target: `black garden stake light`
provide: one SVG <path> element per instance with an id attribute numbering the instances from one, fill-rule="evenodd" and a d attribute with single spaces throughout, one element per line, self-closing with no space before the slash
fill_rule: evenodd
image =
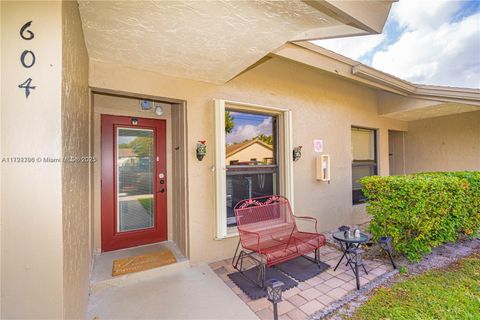
<path id="1" fill-rule="evenodd" d="M 282 301 L 282 291 L 284 284 L 284 283 L 275 279 L 270 279 L 272 280 L 267 281 L 266 286 L 267 294 L 267 298 L 273 305 L 274 316 L 274 320 L 278 320 L 278 311 L 277 306 L 278 302 Z"/>

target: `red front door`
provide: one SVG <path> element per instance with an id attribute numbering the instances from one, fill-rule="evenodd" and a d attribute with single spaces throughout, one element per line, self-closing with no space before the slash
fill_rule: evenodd
<path id="1" fill-rule="evenodd" d="M 166 136 L 166 120 L 149 119 L 129 117 L 102 115 L 101 120 L 101 213 L 102 251 L 109 251 L 167 240 Z"/>

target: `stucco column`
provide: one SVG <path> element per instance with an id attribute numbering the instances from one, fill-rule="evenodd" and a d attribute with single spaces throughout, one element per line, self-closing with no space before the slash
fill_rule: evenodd
<path id="1" fill-rule="evenodd" d="M 61 2 L 1 2 L 1 158 L 1 182 L 2 186 L 1 201 L 1 318 L 62 318 L 63 269 L 62 240 L 61 163 L 54 161 L 61 157 L 61 118 L 62 22 Z"/>
<path id="2" fill-rule="evenodd" d="M 72 162 L 72 157 L 88 159 L 90 140 L 90 121 L 88 79 L 88 57 L 84 42 L 77 1 L 53 1 L 47 2 L 1 1 L 1 218 L 1 318 L 84 318 L 88 298 L 89 270 L 91 260 L 89 186 L 89 162 Z"/>

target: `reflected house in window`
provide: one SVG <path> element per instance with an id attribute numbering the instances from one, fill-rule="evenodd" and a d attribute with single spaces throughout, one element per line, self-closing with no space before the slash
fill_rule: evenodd
<path id="1" fill-rule="evenodd" d="M 247 141 L 240 143 L 226 146 L 226 162 L 230 165 L 255 165 L 262 164 L 269 165 L 273 164 L 273 146 L 266 143 L 258 139 Z"/>
<path id="2" fill-rule="evenodd" d="M 118 152 L 119 152 L 118 159 L 118 165 L 121 166 L 125 166 L 129 164 L 134 164 L 137 158 L 137 155 L 133 149 L 121 146 L 120 145 Z"/>

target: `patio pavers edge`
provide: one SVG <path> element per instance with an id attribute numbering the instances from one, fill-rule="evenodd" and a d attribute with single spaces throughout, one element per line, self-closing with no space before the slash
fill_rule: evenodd
<path id="1" fill-rule="evenodd" d="M 334 312 L 348 303 L 360 296 L 368 294 L 372 290 L 376 288 L 384 283 L 398 273 L 398 269 L 396 269 L 379 276 L 373 280 L 362 286 L 360 290 L 356 290 L 350 293 L 330 304 L 326 307 L 310 316 L 308 319 L 315 320 L 323 319 L 327 316 Z"/>

